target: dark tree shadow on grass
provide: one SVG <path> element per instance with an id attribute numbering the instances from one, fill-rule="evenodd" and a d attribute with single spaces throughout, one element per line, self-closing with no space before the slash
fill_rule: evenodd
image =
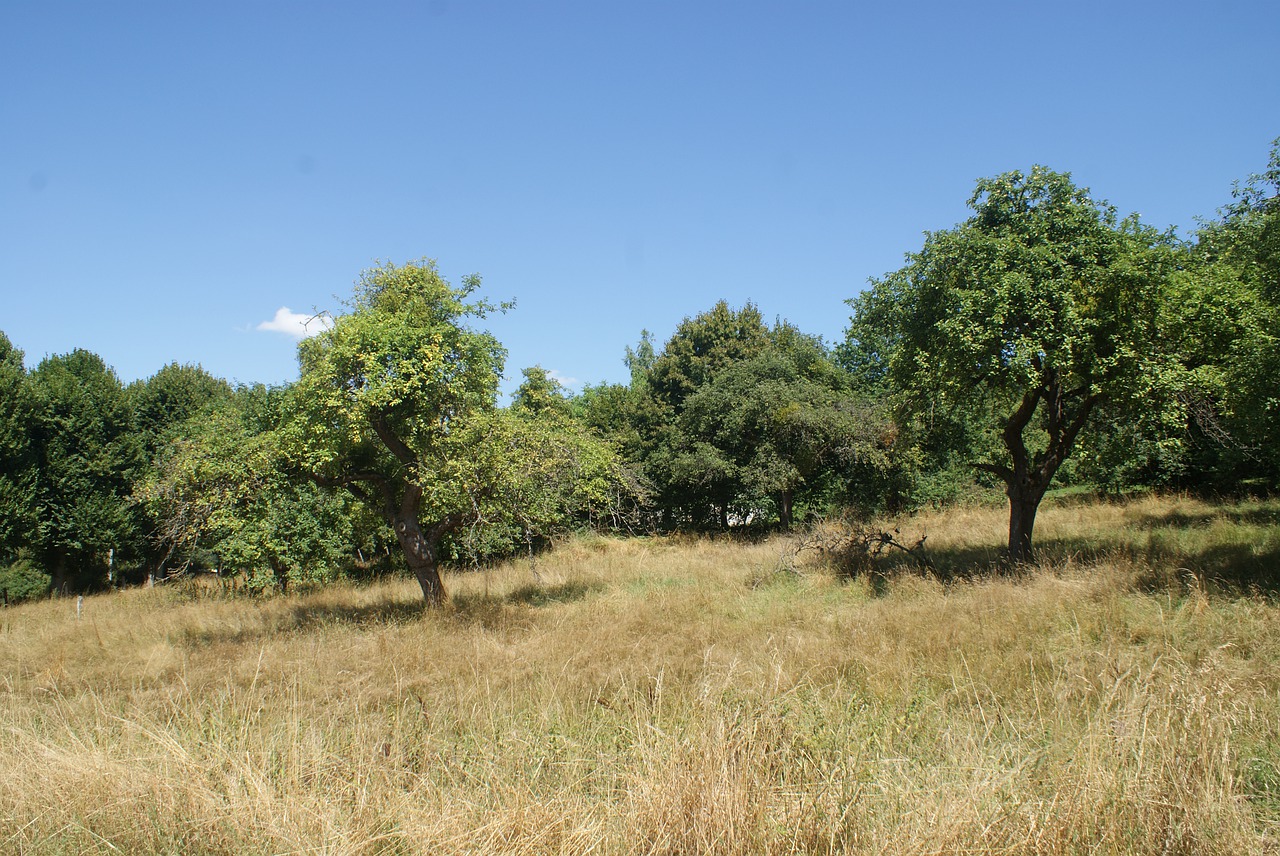
<path id="1" fill-rule="evenodd" d="M 1280 502 L 1251 500 L 1189 512 L 1181 510 L 1143 514 L 1117 521 L 1114 529 L 1101 537 L 1047 538 L 1035 541 L 1036 565 L 1048 568 L 1099 566 L 1120 561 L 1140 569 L 1134 584 L 1143 591 L 1169 591 L 1186 595 L 1192 588 L 1229 597 L 1249 596 L 1280 597 Z M 1006 567 L 1000 544 L 947 548 L 926 547 L 918 557 L 901 551 L 858 557 L 835 567 L 847 579 L 867 575 L 875 593 L 884 593 L 886 581 L 902 574 L 928 574 L 944 582 L 973 580 L 998 576 L 1018 576 L 1019 569 Z M 1224 529 L 1211 533 L 1206 530 L 1223 523 Z"/>
<path id="2" fill-rule="evenodd" d="M 450 600 L 446 608 L 447 615 L 461 623 L 488 627 L 507 626 L 529 619 L 535 610 L 582 600 L 605 589 L 601 583 L 566 582 L 552 585 L 531 584 L 523 585 L 504 595 L 476 594 L 457 595 Z"/>
<path id="3" fill-rule="evenodd" d="M 523 585 L 504 595 L 474 594 L 461 594 L 451 597 L 441 612 L 456 621 L 491 616 L 494 610 L 503 611 L 537 609 L 580 600 L 602 589 L 603 585 L 578 582 L 567 582 L 549 585 L 533 584 Z M 359 627 L 409 623 L 433 614 L 420 599 L 385 599 L 377 603 L 356 607 L 299 605 L 293 610 L 298 628 L 329 624 L 339 624 Z"/>
<path id="4" fill-rule="evenodd" d="M 400 625 L 415 621 L 422 616 L 426 605 L 418 599 L 401 599 L 386 597 L 373 603 L 362 605 L 296 605 L 291 611 L 293 619 L 292 628 L 302 630 L 318 627 L 337 626 L 371 627 Z"/>
<path id="5" fill-rule="evenodd" d="M 1173 591 L 1184 594 L 1195 588 L 1232 597 L 1247 596 L 1280 597 L 1280 546 L 1260 550 L 1250 543 L 1212 544 L 1197 550 L 1174 550 L 1156 543 L 1140 544 L 1125 538 L 1122 530 L 1117 530 L 1116 537 L 1104 540 L 1078 539 L 1046 539 L 1036 543 L 1036 554 L 1039 565 L 1052 568 L 1073 565 L 1087 568 L 1124 558 L 1147 568 L 1135 581 L 1139 589 L 1146 591 Z M 933 568 L 926 570 L 908 556 L 894 555 L 883 558 L 875 566 L 861 571 L 872 575 L 873 591 L 884 592 L 884 580 L 896 575 L 930 573 L 942 581 L 969 581 L 995 576 L 1017 576 L 1018 572 L 1002 565 L 1002 551 L 996 547 L 966 547 L 953 549 L 929 549 Z M 1269 526 L 1267 516 L 1255 519 Z"/>
<path id="6" fill-rule="evenodd" d="M 567 582 L 554 585 L 543 585 L 531 584 L 519 587 L 504 598 L 507 602 L 524 604 L 534 607 L 541 607 L 578 601 L 602 590 L 604 586 L 599 583 Z"/>
<path id="7" fill-rule="evenodd" d="M 1209 511 L 1189 513 L 1182 511 L 1173 511 L 1162 514 L 1144 514 L 1139 516 L 1136 526 L 1145 530 L 1156 530 L 1166 528 L 1191 528 L 1207 526 L 1217 521 L 1225 521 L 1241 525 L 1280 528 L 1280 507 L 1236 507 L 1224 506 Z"/>
<path id="8" fill-rule="evenodd" d="M 569 582 L 555 585 L 524 585 L 505 595 L 464 594 L 451 598 L 439 612 L 431 611 L 420 598 L 386 596 L 374 602 L 358 605 L 298 603 L 287 610 L 273 615 L 270 621 L 252 628 L 206 628 L 185 630 L 181 637 L 189 644 L 204 645 L 224 642 L 241 643 L 280 634 L 294 633 L 329 627 L 350 627 L 366 629 L 407 625 L 435 615 L 461 624 L 491 627 L 518 625 L 532 616 L 533 611 L 555 605 L 581 600 L 603 589 L 603 585 Z"/>
<path id="9" fill-rule="evenodd" d="M 1180 590 L 1184 592 L 1196 588 L 1207 593 L 1216 593 L 1228 596 L 1261 596 L 1272 600 L 1280 598 L 1280 546 L 1258 551 L 1250 544 L 1235 543 L 1211 545 L 1203 550 L 1184 553 L 1169 551 L 1156 547 L 1143 553 L 1151 570 L 1139 578 L 1138 583 L 1143 590 L 1152 591 Z"/>

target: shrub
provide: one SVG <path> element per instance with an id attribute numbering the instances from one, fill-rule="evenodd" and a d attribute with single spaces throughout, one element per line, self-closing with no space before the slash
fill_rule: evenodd
<path id="1" fill-rule="evenodd" d="M 0 602 L 8 604 L 36 598 L 47 594 L 51 585 L 51 577 L 27 557 L 19 557 L 16 561 L 0 570 Z"/>

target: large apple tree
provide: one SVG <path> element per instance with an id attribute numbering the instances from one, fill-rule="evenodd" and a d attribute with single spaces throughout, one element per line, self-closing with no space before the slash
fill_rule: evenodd
<path id="1" fill-rule="evenodd" d="M 1130 219 L 1118 221 L 1114 209 L 1074 185 L 1069 175 L 1036 166 L 1030 173 L 1012 172 L 979 181 L 969 203 L 974 215 L 952 229 L 927 234 L 922 250 L 908 255 L 906 266 L 877 281 L 850 304 L 854 310 L 845 350 L 886 377 L 895 393 L 903 425 L 927 427 L 930 418 L 960 419 L 980 436 L 974 467 L 1003 481 L 1011 507 L 1007 558 L 1014 564 L 1030 561 L 1036 512 L 1054 477 L 1098 408 L 1144 401 L 1158 407 L 1161 379 L 1174 370 L 1159 342 L 1156 322 L 1164 283 L 1179 255 L 1164 237 Z"/>
<path id="2" fill-rule="evenodd" d="M 493 411 L 505 351 L 494 337 L 468 325 L 496 308 L 484 301 L 470 300 L 479 285 L 478 277 L 468 277 L 459 288 L 451 286 L 439 274 L 433 261 L 423 261 L 399 266 L 385 264 L 365 272 L 357 283 L 346 313 L 335 317 L 331 327 L 299 344 L 301 378 L 294 386 L 293 416 L 284 427 L 287 452 L 316 482 L 329 487 L 345 488 L 388 521 L 429 605 L 439 605 L 445 597 L 439 570 L 441 539 L 476 517 L 478 484 L 459 463 L 468 460 L 476 439 L 468 428 L 478 415 Z"/>
<path id="3" fill-rule="evenodd" d="M 565 529 L 611 521 L 638 489 L 611 446 L 561 412 L 528 406 L 536 396 L 529 380 L 511 409 L 496 408 L 497 387 L 506 353 L 494 337 L 469 325 L 498 307 L 472 298 L 480 279 L 470 276 L 456 289 L 440 277 L 432 261 L 397 266 L 385 265 L 366 272 L 358 282 L 348 312 L 335 318 L 331 327 L 300 344 L 301 379 L 291 388 L 292 407 L 281 428 L 282 449 L 293 464 L 322 486 L 345 489 L 389 523 L 429 605 L 442 604 L 445 593 L 439 570 L 441 560 L 453 555 L 478 559 L 540 542 Z"/>

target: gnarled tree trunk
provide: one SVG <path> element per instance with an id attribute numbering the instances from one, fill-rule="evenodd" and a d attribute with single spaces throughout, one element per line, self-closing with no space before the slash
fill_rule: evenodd
<path id="1" fill-rule="evenodd" d="M 393 527 L 408 564 L 419 583 L 428 606 L 436 607 L 442 605 L 446 596 L 438 566 L 438 547 L 439 535 L 433 538 L 428 537 L 428 533 L 434 534 L 434 528 L 424 533 L 417 519 L 416 513 L 398 514 L 393 521 Z"/>
<path id="2" fill-rule="evenodd" d="M 366 490 L 362 482 L 373 483 L 381 496 L 381 510 L 387 522 L 392 526 L 407 564 L 421 587 L 426 604 L 430 607 L 440 607 L 447 597 L 438 566 L 439 545 L 444 535 L 460 526 L 464 518 L 459 515 L 448 515 L 425 528 L 420 522 L 419 516 L 422 488 L 410 483 L 398 494 L 396 487 L 389 479 L 377 474 L 358 474 L 339 480 L 329 480 L 312 475 L 313 479 L 325 486 L 340 484 L 368 506 L 376 508 L 375 498 L 378 494 Z"/>
<path id="3" fill-rule="evenodd" d="M 978 468 L 994 474 L 1005 482 L 1010 504 L 1010 525 L 1006 562 L 1012 566 L 1028 564 L 1034 559 L 1032 536 L 1039 505 L 1058 469 L 1071 453 L 1075 440 L 1100 398 L 1085 385 L 1071 391 L 1065 389 L 1056 371 L 1036 365 L 1042 372 L 1043 384 L 1025 394 L 1018 407 L 1005 423 L 1002 440 L 1010 456 L 1012 467 L 996 464 L 979 464 Z M 1045 404 L 1044 425 L 1049 441 L 1044 451 L 1032 455 L 1026 446 L 1024 433 L 1041 403 Z"/>

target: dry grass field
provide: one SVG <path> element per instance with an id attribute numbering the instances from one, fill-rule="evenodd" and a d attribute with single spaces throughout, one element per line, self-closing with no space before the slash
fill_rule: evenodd
<path id="1" fill-rule="evenodd" d="M 1169 496 L 1120 503 L 1049 503 L 1037 527 L 1043 565 L 1011 578 L 988 571 L 1003 536 L 1004 509 L 953 509 L 899 521 L 904 538 L 926 533 L 937 575 L 896 568 L 843 580 L 807 553 L 792 561 L 790 540 L 577 539 L 535 560 L 448 578 L 454 598 L 444 611 L 423 613 L 416 584 L 407 580 L 251 599 L 193 584 L 87 597 L 79 619 L 74 598 L 0 610 L 0 853 L 342 854 L 771 854 L 792 853 L 1245 854 L 1280 851 L 1280 502 L 1213 505 Z"/>

